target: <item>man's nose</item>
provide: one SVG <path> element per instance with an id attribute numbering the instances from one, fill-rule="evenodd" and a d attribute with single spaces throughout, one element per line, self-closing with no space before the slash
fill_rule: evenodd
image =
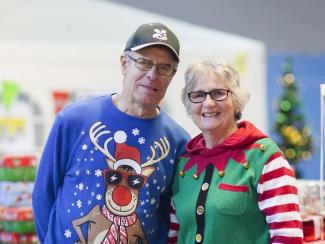
<path id="1" fill-rule="evenodd" d="M 153 65 L 150 70 L 147 71 L 147 76 L 151 78 L 152 79 L 157 78 L 159 76 L 158 71 L 156 65 Z"/>

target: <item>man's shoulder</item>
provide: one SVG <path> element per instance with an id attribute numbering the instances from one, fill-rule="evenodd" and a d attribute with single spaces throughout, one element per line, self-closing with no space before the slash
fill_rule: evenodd
<path id="1" fill-rule="evenodd" d="M 68 105 L 60 112 L 63 117 L 76 114 L 79 114 L 79 116 L 86 115 L 90 113 L 101 109 L 104 105 L 104 104 L 108 102 L 108 97 L 107 95 L 105 96 L 98 96 L 78 101 Z"/>
<path id="2" fill-rule="evenodd" d="M 162 114 L 163 118 L 162 118 L 164 126 L 165 126 L 174 131 L 174 133 L 180 136 L 180 135 L 184 136 L 184 137 L 189 139 L 190 137 L 189 133 L 174 119 L 168 114 L 166 112 L 162 112 Z"/>

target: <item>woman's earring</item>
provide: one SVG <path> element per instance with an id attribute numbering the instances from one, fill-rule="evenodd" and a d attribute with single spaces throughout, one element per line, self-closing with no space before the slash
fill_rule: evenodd
<path id="1" fill-rule="evenodd" d="M 235 114 L 235 119 L 236 121 L 240 119 L 242 115 L 241 111 L 236 111 Z"/>

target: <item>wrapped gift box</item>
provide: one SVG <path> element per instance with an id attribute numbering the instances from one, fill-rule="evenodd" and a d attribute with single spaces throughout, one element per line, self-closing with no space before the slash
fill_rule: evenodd
<path id="1" fill-rule="evenodd" d="M 1 197 L 0 200 L 0 205 L 7 207 L 14 206 L 18 207 L 25 206 L 31 206 L 32 204 L 31 197 L 32 199 L 32 192 L 34 184 L 33 182 L 18 182 L 0 181 L 0 196 L 7 196 L 5 197 Z"/>
<path id="2" fill-rule="evenodd" d="M 317 241 L 321 240 L 325 240 L 325 232 L 324 234 L 325 229 L 325 227 L 324 229 L 325 223 L 324 216 L 318 215 L 309 215 L 311 216 L 303 217 L 303 225 L 304 241 L 307 242 Z"/>
<path id="3" fill-rule="evenodd" d="M 320 181 L 318 180 L 297 180 L 298 195 L 299 199 L 300 210 L 301 214 L 305 216 L 314 215 L 319 215 L 320 212 L 325 209 L 325 206 L 321 206 L 320 185 L 321 187 Z M 322 185 L 323 191 L 324 193 L 325 191 L 325 185 Z M 325 203 L 325 199 L 324 198 L 323 203 Z"/>
<path id="4" fill-rule="evenodd" d="M 4 208 L 2 214 L 2 220 L 5 221 L 24 221 L 33 220 L 33 212 L 31 207 L 11 207 L 9 208 Z"/>
<path id="5" fill-rule="evenodd" d="M 34 181 L 36 173 L 36 157 L 34 156 L 6 156 L 1 160 L 0 161 L 0 181 Z"/>
<path id="6" fill-rule="evenodd" d="M 31 244 L 38 243 L 37 238 L 35 234 L 22 234 L 0 231 L 0 243 L 7 244 L 7 243 L 14 244 Z"/>
<path id="7" fill-rule="evenodd" d="M 37 163 L 36 158 L 35 156 L 31 156 L 25 155 L 27 156 L 5 156 L 1 162 L 0 160 L 0 167 L 27 167 L 36 166 Z"/>
<path id="8" fill-rule="evenodd" d="M 13 207 L 11 208 L 4 208 L 2 214 L 2 228 L 7 232 L 13 232 L 21 234 L 22 233 L 30 233 L 35 232 L 35 228 L 33 220 L 33 215 L 32 208 L 30 207 L 23 207 L 21 208 Z"/>

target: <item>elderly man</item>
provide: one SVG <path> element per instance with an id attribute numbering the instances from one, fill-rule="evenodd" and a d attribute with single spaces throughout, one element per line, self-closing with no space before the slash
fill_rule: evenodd
<path id="1" fill-rule="evenodd" d="M 166 243 L 169 220 L 168 208 L 170 199 L 170 187 L 174 169 L 174 162 L 183 152 L 184 146 L 190 136 L 158 106 L 176 72 L 179 59 L 179 41 L 175 34 L 166 26 L 160 23 L 148 23 L 140 26 L 130 38 L 120 59 L 123 84 L 120 92 L 94 98 L 76 103 L 65 108 L 57 116 L 49 136 L 42 155 L 33 192 L 33 206 L 37 233 L 41 243 Z"/>

